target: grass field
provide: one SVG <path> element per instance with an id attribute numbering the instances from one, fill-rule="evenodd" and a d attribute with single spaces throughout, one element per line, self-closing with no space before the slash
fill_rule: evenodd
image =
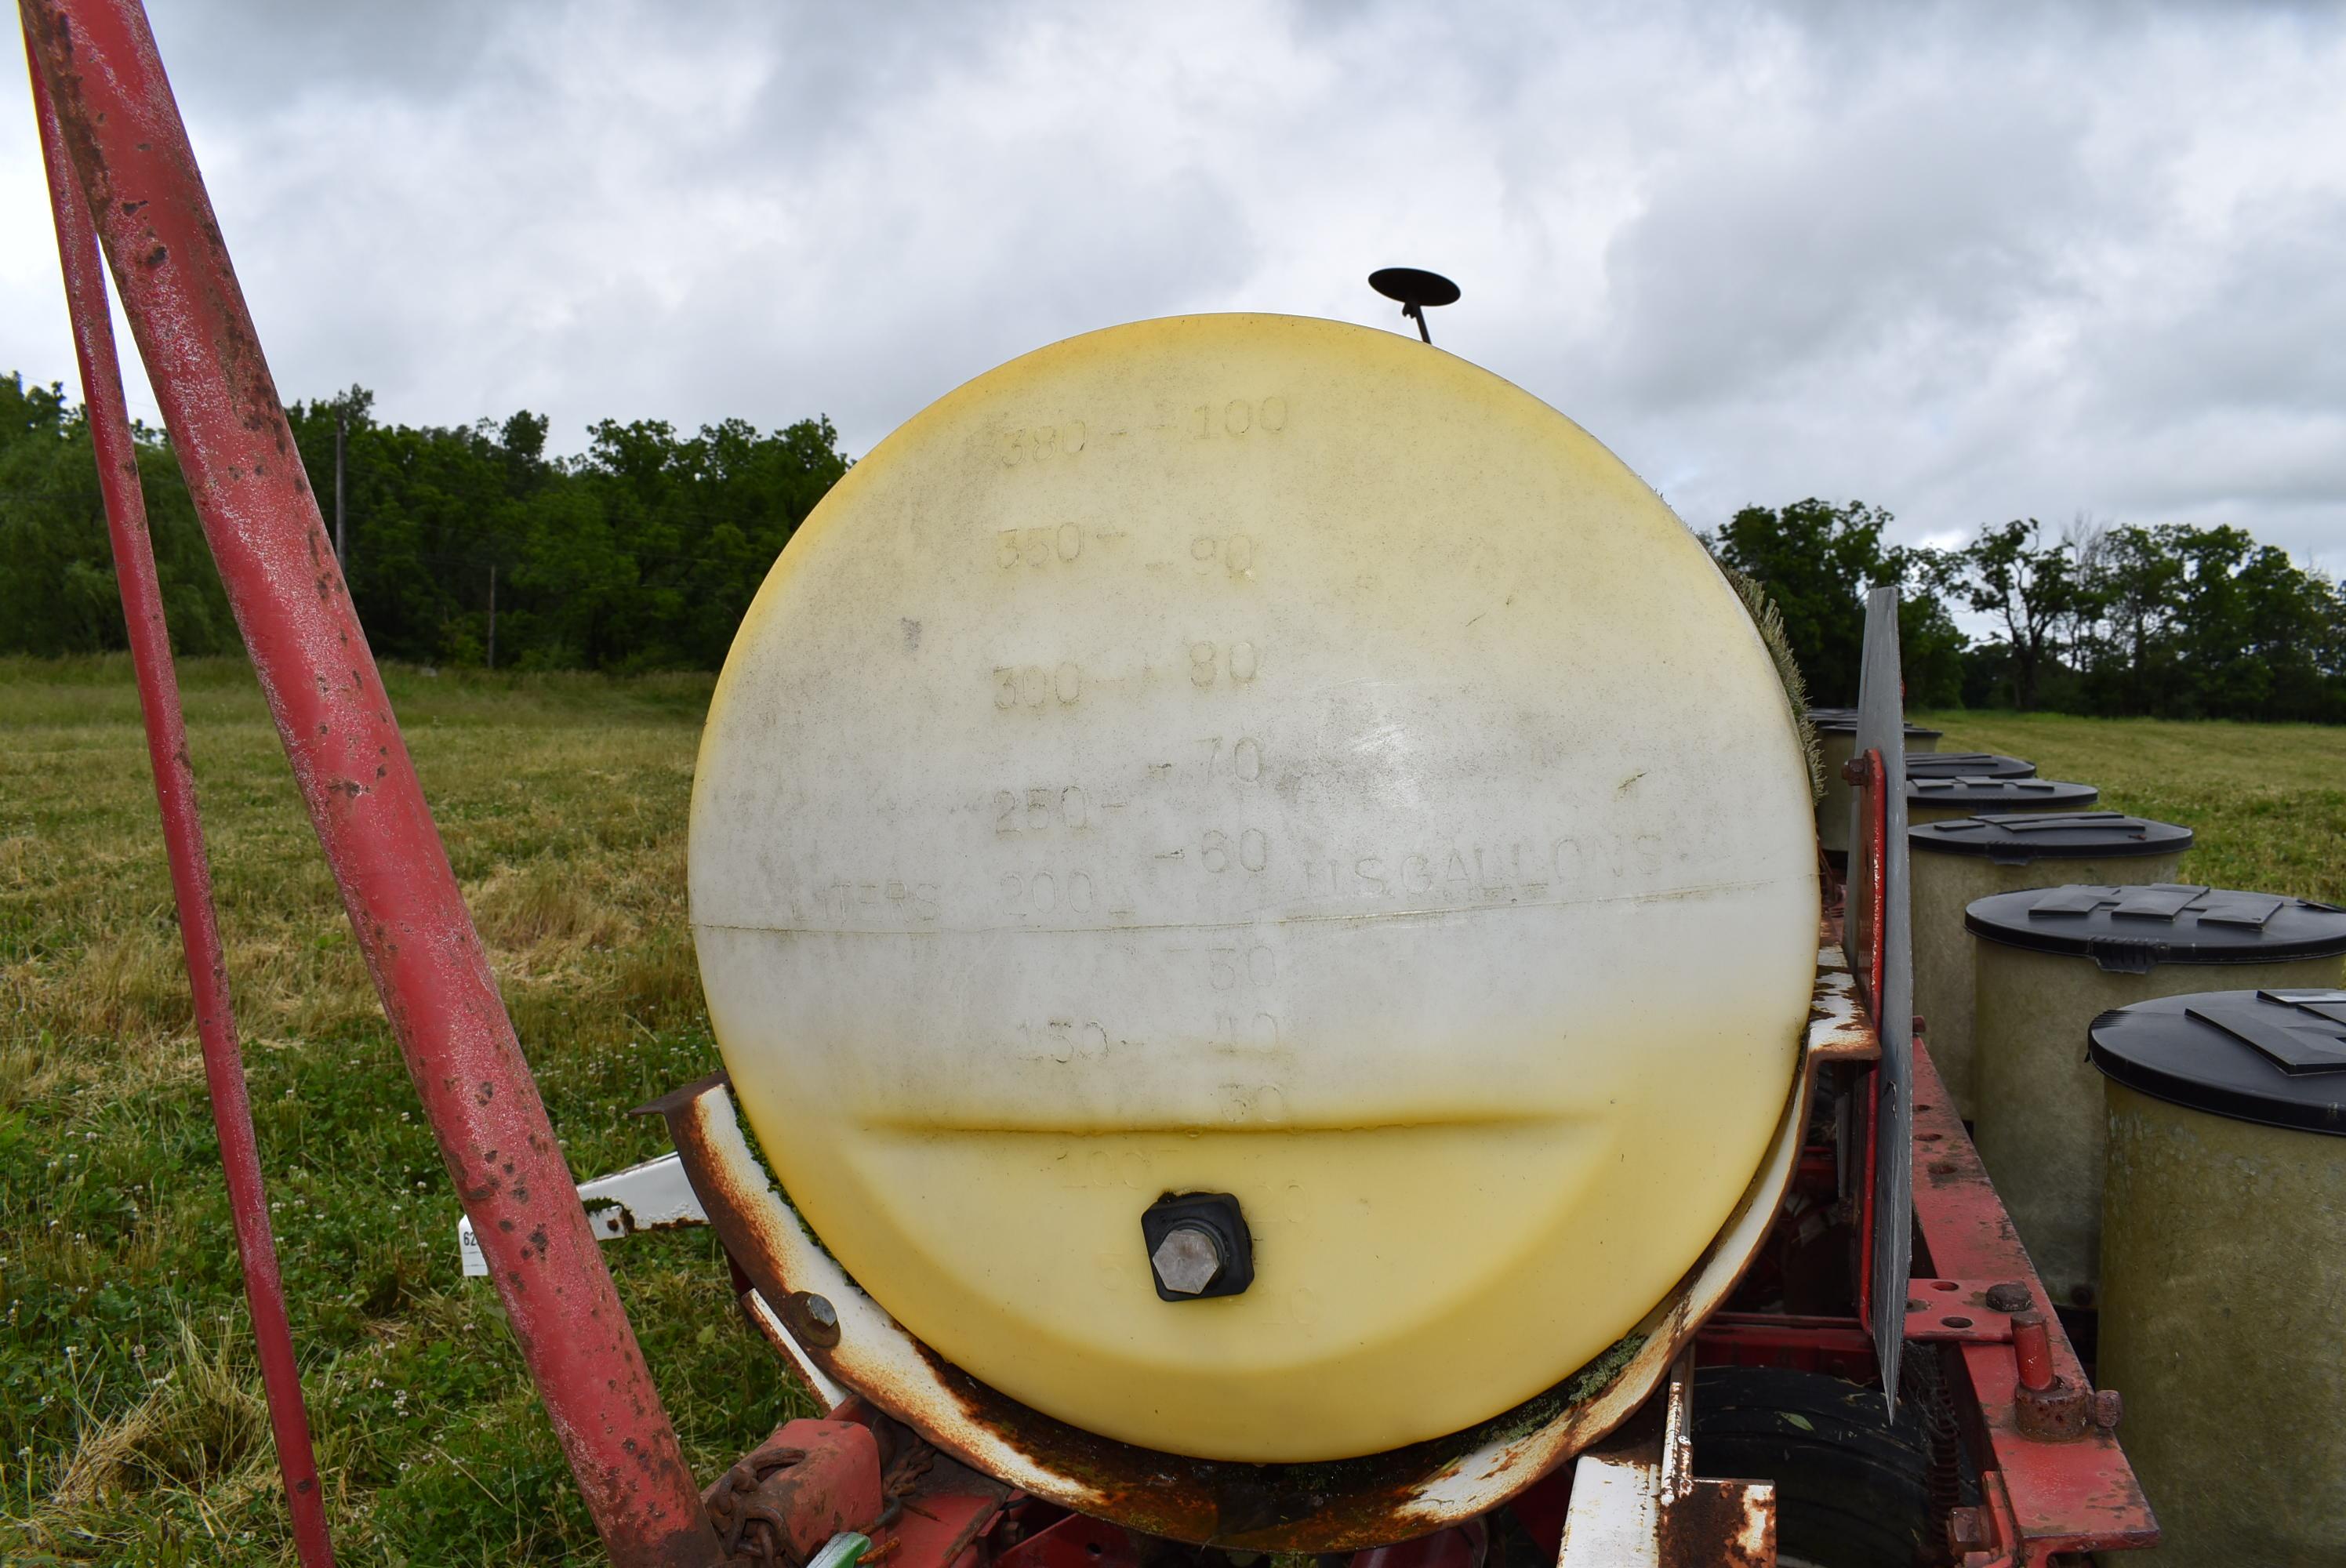
<path id="1" fill-rule="evenodd" d="M 4 1562 L 241 1563 L 290 1561 L 244 1319 L 138 718 L 124 661 L 0 665 L 0 1543 Z M 453 1238 L 458 1211 L 356 955 L 259 696 L 240 661 L 186 667 L 192 733 L 259 1125 L 331 1512 L 344 1563 L 407 1564 L 593 1561 L 592 1535 L 485 1284 L 462 1281 Z M 660 1134 L 624 1111 L 716 1066 L 685 930 L 684 818 L 707 678 L 488 677 L 391 670 L 389 686 L 574 1168 L 600 1173 L 658 1152 Z M 2108 803 L 2190 824 L 2202 833 L 2191 875 L 2206 881 L 2346 899 L 2346 731 L 1951 715 L 1946 746 L 2018 752 L 2051 776 L 2101 783 Z M 705 1231 L 637 1237 L 607 1253 L 697 1473 L 710 1476 L 790 1412 L 795 1397 L 732 1308 L 721 1257 Z"/>
<path id="2" fill-rule="evenodd" d="M 0 663 L 0 1562 L 289 1563 L 148 772 L 127 662 Z M 257 689 L 240 662 L 188 666 L 188 708 L 258 1126 L 331 1514 L 344 1563 L 425 1564 L 596 1560 L 590 1529 L 485 1282 L 461 1279 L 453 1229 L 459 1211 L 365 976 Z M 661 1134 L 622 1112 L 715 1067 L 685 924 L 683 826 L 707 677 L 472 679 L 390 670 L 389 687 L 572 1165 L 603 1173 L 661 1151 Z M 697 1474 L 714 1475 L 794 1409 L 771 1353 L 741 1325 L 715 1243 L 705 1231 L 639 1237 L 607 1252 Z"/>
<path id="3" fill-rule="evenodd" d="M 2096 784 L 2102 791 L 2100 805 L 2189 827 L 2198 836 L 2183 873 L 2193 882 L 2298 895 L 2346 904 L 2346 728 L 2076 718 L 2002 712 L 1956 712 L 1912 716 L 1945 732 L 1941 749 L 1999 752 L 2029 759 L 2043 778 Z"/>

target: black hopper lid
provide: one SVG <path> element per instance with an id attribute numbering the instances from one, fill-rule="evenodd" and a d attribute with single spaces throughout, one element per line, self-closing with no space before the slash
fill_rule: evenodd
<path id="1" fill-rule="evenodd" d="M 2086 784 L 2024 778 L 1963 777 L 1914 778 L 1911 774 L 1904 791 L 1909 808 L 1961 809 L 1970 812 L 2018 812 L 2035 809 L 2072 810 L 2093 806 L 2098 800 L 2098 789 Z"/>
<path id="2" fill-rule="evenodd" d="M 1806 716 L 1812 728 L 1821 732 L 1855 734 L 1858 722 L 1858 711 L 1855 708 L 1821 707 L 1808 708 Z M 1910 738 L 1938 738 L 1944 735 L 1943 731 L 1907 722 L 1903 726 L 1905 736 Z"/>
<path id="3" fill-rule="evenodd" d="M 2156 999 L 2104 1013 L 2089 1029 L 2088 1058 L 2109 1078 L 2142 1093 L 2188 1107 L 2252 1123 L 2346 1135 L 2346 990 L 2221 991 Z"/>
<path id="4" fill-rule="evenodd" d="M 1916 824 L 1909 829 L 1910 846 L 1916 850 L 1981 857 L 1999 864 L 2026 864 L 2038 860 L 2103 859 L 2176 853 L 2188 850 L 2195 840 L 2191 829 L 2113 811 L 2048 811 L 2020 814 L 1988 814 Z"/>
<path id="5" fill-rule="evenodd" d="M 2160 962 L 2214 964 L 2267 962 L 2346 953 L 2346 911 L 2331 905 L 2271 894 L 2160 883 L 2132 887 L 2078 885 L 1999 893 L 1972 902 L 1965 912 L 1965 928 L 1981 938 L 2011 946 L 2059 954 L 2092 957 L 2106 971 L 2143 973 Z"/>
<path id="6" fill-rule="evenodd" d="M 2023 759 L 1999 754 L 1953 752 L 1934 752 L 1912 755 L 1906 759 L 1906 777 L 1910 781 L 1920 779 L 1984 778 L 2025 778 L 2035 776 L 2035 765 Z"/>

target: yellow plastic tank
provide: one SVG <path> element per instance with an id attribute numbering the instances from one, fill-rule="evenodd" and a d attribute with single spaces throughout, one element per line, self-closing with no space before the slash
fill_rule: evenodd
<path id="1" fill-rule="evenodd" d="M 858 463 L 795 535 L 748 613 L 714 697 L 696 776 L 690 844 L 691 918 L 713 1023 L 742 1108 L 787 1194 L 833 1256 L 906 1328 L 976 1378 L 1048 1414 L 1107 1437 L 1203 1458 L 1288 1462 L 1371 1453 L 1467 1427 L 1537 1393 L 1607 1349 L 1697 1262 L 1754 1174 L 1791 1086 L 1812 981 L 1819 893 L 1803 760 L 1769 657 L 1729 585 L 1656 494 L 1585 432 L 1516 387 L 1414 340 L 1315 320 L 1219 315 L 1126 325 L 1035 351 L 946 394 Z M 1174 1293 L 1145 1218 L 1197 1194 L 1227 1207 L 1251 1253 L 1244 1288 Z"/>

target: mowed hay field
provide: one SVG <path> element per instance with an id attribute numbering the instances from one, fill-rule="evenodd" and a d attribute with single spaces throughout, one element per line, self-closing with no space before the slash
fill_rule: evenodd
<path id="1" fill-rule="evenodd" d="M 291 1563 L 129 667 L 119 658 L 61 664 L 0 661 L 0 1563 Z M 251 675 L 240 660 L 183 666 L 192 741 L 260 1144 L 331 1516 L 345 1563 L 599 1562 L 595 1539 L 486 1281 L 462 1278 L 454 1230 L 460 1211 L 382 1016 Z M 386 677 L 427 790 L 574 1170 L 600 1175 L 664 1150 L 658 1123 L 623 1113 L 716 1068 L 686 925 L 684 825 L 708 677 L 465 677 L 391 669 Z M 720 1251 L 702 1230 L 635 1237 L 606 1250 L 697 1475 L 710 1478 L 802 1404 L 734 1307 Z"/>
<path id="2" fill-rule="evenodd" d="M 2102 790 L 2099 806 L 2191 827 L 2197 838 L 2181 872 L 2191 882 L 2301 896 L 2346 905 L 2346 728 L 2102 718 L 1987 711 L 1911 715 L 1912 720 L 1944 731 L 1942 750 L 1998 752 L 2033 761 L 2042 778 L 2093 784 Z"/>
<path id="3" fill-rule="evenodd" d="M 0 1552 L 6 1562 L 248 1563 L 291 1560 L 249 1341 L 129 670 L 117 660 L 0 664 Z M 359 961 L 257 690 L 240 661 L 182 668 L 260 1134 L 337 1545 L 352 1564 L 597 1561 L 592 1534 L 485 1282 L 462 1280 L 453 1235 L 458 1209 Z M 661 1132 L 625 1111 L 716 1067 L 685 927 L 684 825 L 707 677 L 493 677 L 390 670 L 392 694 L 574 1169 L 598 1175 L 661 1151 Z M 2053 776 L 2101 783 L 2109 803 L 2198 827 L 2195 879 L 2346 899 L 2346 733 L 2277 727 L 2154 725 L 1970 714 L 1943 717 L 1947 748 L 2016 751 Z M 709 1478 L 802 1403 L 733 1308 L 721 1256 L 706 1231 L 636 1237 L 607 1251 L 697 1474 Z"/>

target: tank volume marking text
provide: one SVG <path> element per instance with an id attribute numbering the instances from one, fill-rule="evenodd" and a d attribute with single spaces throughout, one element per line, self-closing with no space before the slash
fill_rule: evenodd
<path id="1" fill-rule="evenodd" d="M 1111 886 L 1105 892 L 1089 871 L 1081 870 L 1044 871 L 1003 874 L 998 884 L 1002 910 L 1022 917 L 1058 914 L 1087 916 L 1098 911 L 1113 919 L 1128 919 L 1136 913 L 1128 895 Z"/>
<path id="2" fill-rule="evenodd" d="M 1657 871 L 1663 865 L 1667 845 L 1658 835 L 1647 833 L 1626 836 L 1563 836 L 1551 840 L 1522 840 L 1498 845 L 1456 845 L 1416 852 L 1306 860 L 1306 895 L 1344 898 L 1414 898 L 1437 895 L 1453 903 L 1545 902 L 1554 890 L 1580 888 Z"/>
<path id="3" fill-rule="evenodd" d="M 1211 783 L 1218 776 L 1234 779 L 1239 782 L 1250 783 L 1260 780 L 1262 769 L 1261 744 L 1252 737 L 1241 736 L 1226 744 L 1221 737 L 1201 738 L 1197 744 L 1209 749 L 1205 765 L 1207 781 Z"/>
<path id="4" fill-rule="evenodd" d="M 1021 708 L 1041 710 L 1051 706 L 1072 707 L 1082 698 L 1085 675 L 1080 666 L 1067 660 L 1056 666 L 995 667 L 993 671 L 994 708 L 1006 711 Z"/>
<path id="5" fill-rule="evenodd" d="M 994 830 L 996 837 L 1013 837 L 1039 834 L 1058 828 L 1079 832 L 1093 825 L 1094 801 L 1082 786 L 1072 786 L 1029 788 L 1022 791 L 998 789 L 993 794 Z M 1102 802 L 1098 809 L 1121 809 L 1124 802 Z"/>
<path id="6" fill-rule="evenodd" d="M 1039 568 L 1053 565 L 1073 565 L 1081 557 L 1086 532 L 1081 524 L 1070 521 L 1055 525 L 997 530 L 995 544 L 995 564 L 1004 570 L 1015 570 L 1020 567 Z"/>
<path id="7" fill-rule="evenodd" d="M 1236 989 L 1241 979 L 1255 986 L 1268 986 L 1275 983 L 1277 969 L 1275 954 L 1268 945 L 1257 944 L 1244 947 L 1235 946 L 1207 948 L 1209 982 L 1212 989 L 1222 992 Z"/>
<path id="8" fill-rule="evenodd" d="M 1266 869 L 1269 858 L 1268 836 L 1260 829 L 1246 829 L 1234 837 L 1219 830 L 1209 830 L 1204 833 L 1200 844 L 1200 863 L 1207 871 L 1218 874 L 1227 871 L 1234 865 L 1248 872 L 1260 872 Z"/>
<path id="9" fill-rule="evenodd" d="M 1224 646 L 1212 641 L 1190 642 L 1188 650 L 1189 681 L 1199 689 L 1209 689 L 1224 681 L 1232 686 L 1243 686 L 1257 678 L 1261 656 L 1256 643 L 1242 639 Z"/>
<path id="10" fill-rule="evenodd" d="M 1242 437 L 1253 433 L 1276 434 L 1286 429 L 1290 411 L 1286 398 L 1273 394 L 1256 401 L 1234 399 L 1219 403 L 1208 402 L 1194 407 L 1188 417 L 1189 434 L 1200 440 L 1217 437 Z"/>
<path id="11" fill-rule="evenodd" d="M 1085 450 L 1088 431 L 1083 420 L 1071 420 L 1060 424 L 1010 430 L 1000 437 L 1001 463 L 1005 467 L 1044 463 L 1059 457 L 1073 457 Z"/>
<path id="12" fill-rule="evenodd" d="M 858 917 L 928 923 L 937 920 L 941 912 L 941 891 L 938 883 L 892 879 L 865 881 L 837 878 L 815 891 L 816 907 L 829 918 L 843 921 Z"/>
<path id="13" fill-rule="evenodd" d="M 1219 563 L 1233 579 L 1249 579 L 1252 577 L 1257 551 L 1256 542 L 1250 535 L 1239 534 L 1224 536 L 1199 535 L 1190 540 L 1189 554 L 1192 560 L 1203 564 Z"/>

